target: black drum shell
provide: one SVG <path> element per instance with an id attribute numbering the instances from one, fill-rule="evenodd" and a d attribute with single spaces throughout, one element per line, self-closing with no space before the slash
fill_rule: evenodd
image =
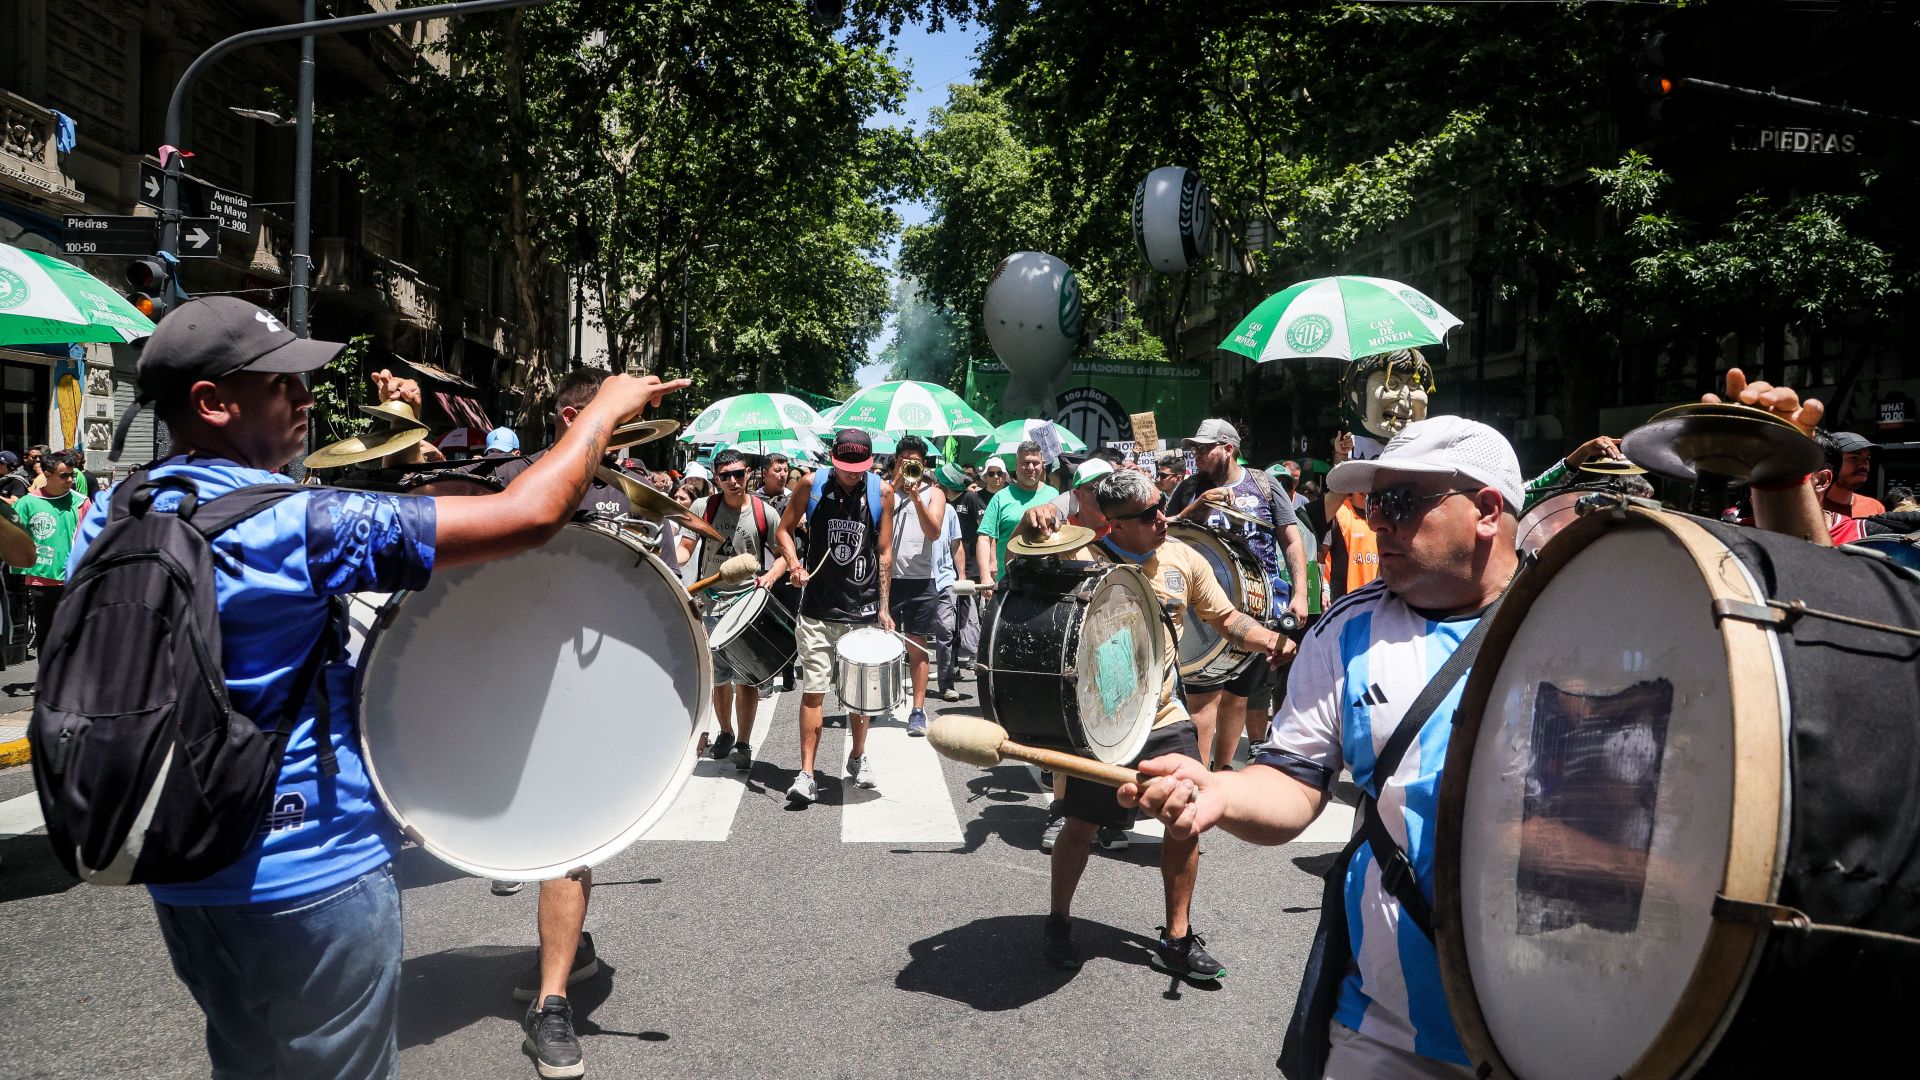
<path id="1" fill-rule="evenodd" d="M 1084 611 L 1107 568 L 1104 564 L 1023 557 L 1011 561 L 982 617 L 980 696 L 984 716 L 1003 727 L 1014 742 L 1081 754 L 1089 742 L 1081 720 L 1078 694 L 1073 680 L 1062 675 L 1074 672 Z"/>
<path id="2" fill-rule="evenodd" d="M 766 592 L 764 606 L 756 617 L 723 645 L 714 645 L 715 651 L 746 685 L 763 686 L 787 671 L 797 652 L 797 625 L 793 614 L 775 593 Z"/>

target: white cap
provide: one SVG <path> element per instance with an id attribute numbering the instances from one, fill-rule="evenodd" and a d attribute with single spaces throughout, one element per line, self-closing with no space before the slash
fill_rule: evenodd
<path id="1" fill-rule="evenodd" d="M 708 468 L 703 463 L 696 461 L 688 463 L 683 473 L 683 478 L 711 478 L 711 474 Z"/>
<path id="2" fill-rule="evenodd" d="M 1072 475 L 1071 488 L 1078 488 L 1113 472 L 1113 465 L 1101 458 L 1091 458 L 1077 466 Z"/>
<path id="3" fill-rule="evenodd" d="M 1009 471 L 1005 462 L 1001 457 L 995 456 L 987 459 L 982 468 L 981 472 L 997 468 L 1004 472 Z"/>
<path id="4" fill-rule="evenodd" d="M 1523 480 L 1517 458 L 1509 442 L 1491 427 L 1459 416 L 1439 415 L 1407 424 L 1373 460 L 1340 462 L 1328 475 L 1328 487 L 1335 492 L 1351 493 L 1372 491 L 1376 473 L 1382 469 L 1410 473 L 1452 473 L 1498 490 L 1516 515 L 1524 505 Z"/>

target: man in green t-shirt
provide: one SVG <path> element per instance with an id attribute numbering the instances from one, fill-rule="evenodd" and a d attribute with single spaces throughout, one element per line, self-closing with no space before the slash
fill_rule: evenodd
<path id="1" fill-rule="evenodd" d="M 1007 560 L 1007 547 L 1029 505 L 1054 499 L 1059 493 L 1055 488 L 1042 482 L 1045 466 L 1041 449 L 1036 442 L 1029 440 L 1021 443 L 1017 450 L 1014 482 L 998 491 L 988 503 L 979 523 L 978 559 L 979 565 L 978 582 L 984 586 L 991 586 Z"/>
<path id="2" fill-rule="evenodd" d="M 44 643 L 56 607 L 64 591 L 68 558 L 79 520 L 88 502 L 74 487 L 74 479 L 82 458 L 76 451 L 61 451 L 48 454 L 43 467 L 44 486 L 39 493 L 22 496 L 12 508 L 35 542 L 35 564 L 17 572 L 25 575 L 35 620 L 34 650 L 37 656 Z"/>

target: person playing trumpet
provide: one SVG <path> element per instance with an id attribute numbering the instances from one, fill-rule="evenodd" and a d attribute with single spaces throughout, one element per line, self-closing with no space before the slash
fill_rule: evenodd
<path id="1" fill-rule="evenodd" d="M 908 435 L 898 439 L 888 490 L 894 498 L 890 609 L 894 622 L 915 646 L 907 649 L 912 687 L 912 707 L 908 721 L 908 735 L 923 738 L 928 723 L 924 708 L 929 672 L 929 651 L 942 636 L 941 625 L 952 626 L 951 593 L 942 604 L 942 591 L 936 587 L 942 547 L 958 537 L 957 519 L 950 537 L 947 532 L 947 494 L 929 478 L 927 443 L 918 436 Z"/>

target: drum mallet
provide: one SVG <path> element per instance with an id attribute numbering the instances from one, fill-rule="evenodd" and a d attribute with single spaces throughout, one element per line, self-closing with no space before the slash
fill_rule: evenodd
<path id="1" fill-rule="evenodd" d="M 1152 778 L 1142 773 L 1056 750 L 1028 746 L 1011 741 L 1005 729 L 994 722 L 980 718 L 947 715 L 936 718 L 928 728 L 928 740 L 939 753 L 955 760 L 985 768 L 994 767 L 1005 757 L 1029 762 L 1045 769 L 1112 787 L 1128 783 L 1144 784 Z"/>
<path id="2" fill-rule="evenodd" d="M 717 572 L 686 587 L 689 594 L 696 594 L 702 590 L 717 583 L 731 585 L 754 577 L 759 569 L 759 560 L 755 555 L 748 553 L 741 553 L 727 559 L 720 566 Z"/>

